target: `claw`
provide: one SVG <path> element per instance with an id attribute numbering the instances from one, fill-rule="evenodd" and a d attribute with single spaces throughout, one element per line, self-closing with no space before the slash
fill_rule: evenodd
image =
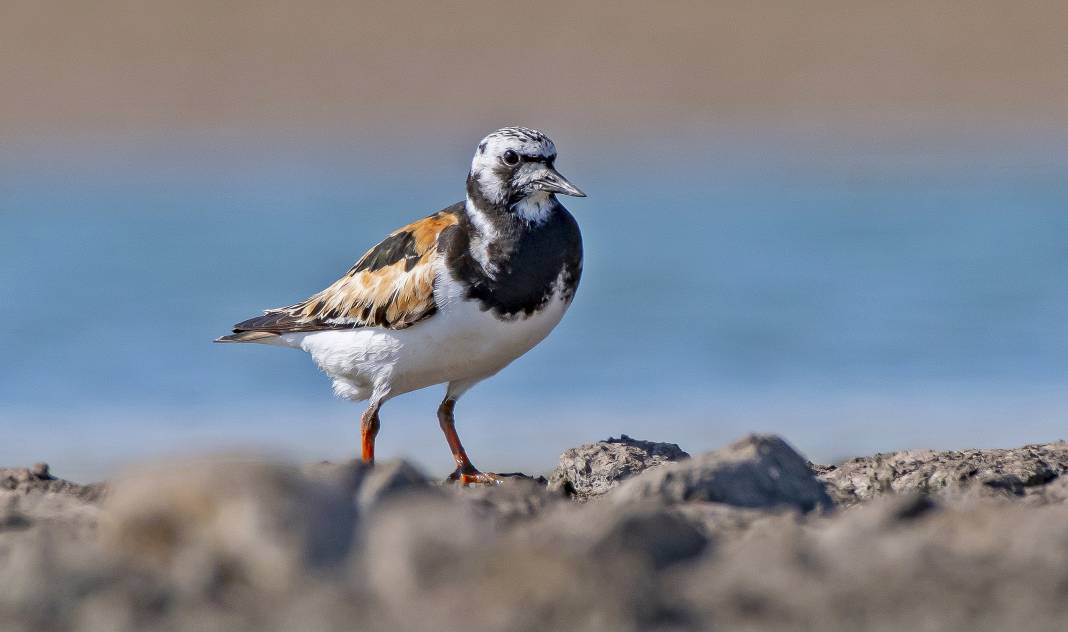
<path id="1" fill-rule="evenodd" d="M 472 485 L 500 485 L 502 480 L 499 476 L 493 473 L 483 473 L 472 467 L 468 468 L 459 468 L 448 476 L 447 482 L 457 482 L 466 487 Z"/>

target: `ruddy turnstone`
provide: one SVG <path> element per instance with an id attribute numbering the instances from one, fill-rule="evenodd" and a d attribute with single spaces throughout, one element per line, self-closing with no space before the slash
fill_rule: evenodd
<path id="1" fill-rule="evenodd" d="M 361 418 L 362 460 L 373 463 L 381 404 L 395 396 L 436 384 L 447 383 L 446 394 L 436 413 L 457 466 L 449 478 L 464 484 L 497 482 L 495 475 L 478 471 L 467 456 L 454 426 L 454 408 L 458 399 L 477 383 L 493 375 L 538 344 L 556 326 L 571 303 L 582 273 L 582 245 L 579 226 L 555 195 L 586 196 L 555 169 L 556 145 L 539 130 L 508 126 L 488 135 L 478 144 L 466 183 L 467 199 L 396 230 L 360 258 L 341 279 L 306 300 L 242 322 L 216 342 L 251 342 L 303 349 L 331 379 L 337 396 L 357 401 L 370 400 Z"/>

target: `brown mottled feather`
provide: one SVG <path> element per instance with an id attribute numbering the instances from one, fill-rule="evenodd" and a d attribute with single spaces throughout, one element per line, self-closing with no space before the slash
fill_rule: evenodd
<path id="1" fill-rule="evenodd" d="M 322 291 L 302 302 L 286 307 L 267 310 L 265 315 L 234 325 L 235 336 L 226 336 L 222 341 L 246 341 L 239 336 L 245 332 L 266 332 L 270 334 L 365 327 L 403 329 L 431 315 L 437 310 L 433 294 L 436 259 L 441 256 L 436 245 L 443 230 L 459 222 L 454 206 L 402 227 L 366 253 L 344 276 Z"/>

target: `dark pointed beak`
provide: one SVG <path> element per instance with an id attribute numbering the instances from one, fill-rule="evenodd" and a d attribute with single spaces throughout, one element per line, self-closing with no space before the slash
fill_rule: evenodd
<path id="1" fill-rule="evenodd" d="M 532 183 L 535 188 L 543 191 L 577 197 L 586 197 L 586 194 L 568 180 L 552 167 L 546 167 Z"/>

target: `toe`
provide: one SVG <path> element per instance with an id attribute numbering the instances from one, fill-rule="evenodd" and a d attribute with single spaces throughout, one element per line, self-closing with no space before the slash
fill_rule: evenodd
<path id="1" fill-rule="evenodd" d="M 446 481 L 451 482 L 459 482 L 462 486 L 477 485 L 499 485 L 502 481 L 496 474 L 490 473 L 483 473 L 474 468 L 458 469 L 451 474 Z"/>

